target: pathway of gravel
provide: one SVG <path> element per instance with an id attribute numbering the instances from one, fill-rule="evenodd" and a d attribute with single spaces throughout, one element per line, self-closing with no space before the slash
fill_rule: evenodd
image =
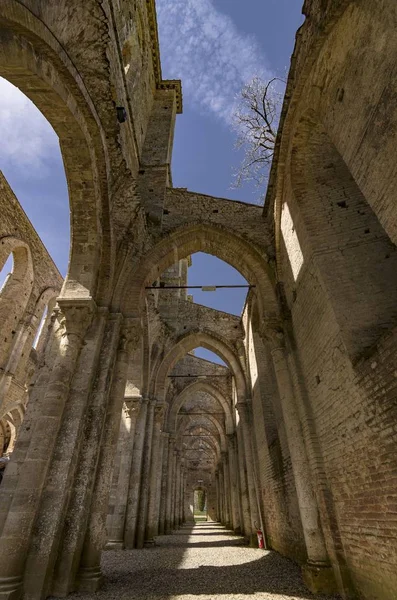
<path id="1" fill-rule="evenodd" d="M 242 539 L 218 524 L 210 523 L 202 523 L 192 527 L 185 526 L 172 535 L 157 537 L 156 546 L 142 550 L 120 551 L 109 551 L 104 553 L 103 562 L 103 571 L 105 578 L 105 585 L 97 594 L 71 595 L 67 599 L 90 600 L 243 600 L 249 597 L 262 600 L 312 600 L 321 598 L 308 592 L 302 584 L 299 568 L 295 564 L 275 553 L 246 547 Z"/>

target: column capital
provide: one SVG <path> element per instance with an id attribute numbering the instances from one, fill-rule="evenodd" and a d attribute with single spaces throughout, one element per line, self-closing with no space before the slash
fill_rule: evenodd
<path id="1" fill-rule="evenodd" d="M 140 396 L 136 396 L 138 397 L 126 397 L 124 398 L 123 409 L 125 413 L 126 417 L 131 418 L 134 413 L 139 411 L 140 406 L 142 402 L 142 397 Z"/>
<path id="2" fill-rule="evenodd" d="M 266 320 L 262 322 L 260 330 L 260 334 L 263 339 L 268 345 L 271 351 L 285 348 L 285 334 L 283 326 L 281 321 L 270 321 Z"/>
<path id="3" fill-rule="evenodd" d="M 84 298 L 76 298 L 58 297 L 57 302 L 59 311 L 57 316 L 61 327 L 63 330 L 62 334 L 67 336 L 74 335 L 83 339 L 89 326 L 90 326 L 94 313 L 98 310 L 95 302 L 92 297 Z M 107 311 L 107 309 L 102 309 L 102 311 Z"/>
<path id="4" fill-rule="evenodd" d="M 130 354 L 135 351 L 138 347 L 142 336 L 142 328 L 140 320 L 141 319 L 127 318 L 123 321 L 119 345 L 119 350 L 126 353 Z"/>
<path id="5" fill-rule="evenodd" d="M 154 407 L 154 419 L 156 424 L 158 425 L 162 425 L 164 418 L 165 411 L 165 407 L 164 404 L 155 404 Z"/>

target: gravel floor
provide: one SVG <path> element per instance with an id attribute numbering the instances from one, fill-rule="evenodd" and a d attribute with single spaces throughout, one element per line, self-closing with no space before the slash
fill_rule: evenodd
<path id="1" fill-rule="evenodd" d="M 193 527 L 185 527 L 171 535 L 157 538 L 156 546 L 142 550 L 120 551 L 108 551 L 103 554 L 103 571 L 106 583 L 97 594 L 69 595 L 68 599 L 91 600 L 113 599 L 120 600 L 210 600 L 243 599 L 249 597 L 264 600 L 306 600 L 320 598 L 307 591 L 302 583 L 299 569 L 294 563 L 272 552 L 249 548 L 243 544 L 243 540 L 220 525 L 209 523 L 202 523 Z"/>

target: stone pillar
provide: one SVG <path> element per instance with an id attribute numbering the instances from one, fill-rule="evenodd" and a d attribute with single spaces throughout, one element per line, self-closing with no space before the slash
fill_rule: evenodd
<path id="1" fill-rule="evenodd" d="M 160 513 L 161 494 L 162 482 L 162 467 L 163 463 L 164 443 L 164 439 L 162 436 L 162 432 L 160 432 L 159 449 L 159 463 L 157 469 L 157 476 L 155 484 L 156 486 L 156 498 L 155 515 L 155 519 L 153 533 L 155 537 L 159 535 Z"/>
<path id="2" fill-rule="evenodd" d="M 75 458 L 77 463 L 75 474 L 70 486 L 68 507 L 65 512 L 63 528 L 60 532 L 60 542 L 57 559 L 54 570 L 52 592 L 61 595 L 66 595 L 74 588 L 88 523 L 97 474 L 97 469 L 103 437 L 114 377 L 120 338 L 121 314 L 110 314 L 107 320 L 97 365 L 80 431 L 80 444 L 79 451 Z M 51 511 L 51 500 L 52 494 L 50 492 L 46 509 L 40 521 L 44 520 L 46 512 Z M 72 405 L 79 400 L 78 387 L 69 402 L 73 400 Z M 116 421 L 118 429 L 120 416 L 123 393 L 121 393 L 120 408 Z M 81 365 L 82 374 L 86 377 L 86 365 Z M 69 432 L 66 428 L 65 435 L 66 444 Z"/>
<path id="3" fill-rule="evenodd" d="M 179 525 L 178 519 L 179 511 L 179 505 L 180 483 L 180 456 L 179 451 L 176 451 L 176 462 L 174 482 L 174 496 L 173 519 L 173 529 L 178 529 Z"/>
<path id="4" fill-rule="evenodd" d="M 267 339 L 270 344 L 271 352 L 276 378 L 288 445 L 291 461 L 308 558 L 308 562 L 303 568 L 303 575 L 305 582 L 312 591 L 326 593 L 335 591 L 335 585 L 333 573 L 330 566 L 318 512 L 317 504 L 311 482 L 311 473 L 300 421 L 287 360 L 286 351 L 283 332 L 273 329 L 266 332 Z"/>
<path id="5" fill-rule="evenodd" d="M 163 442 L 163 451 L 162 470 L 161 479 L 160 502 L 159 529 L 159 535 L 163 535 L 165 532 L 166 510 L 167 500 L 167 479 L 168 471 L 169 449 L 169 433 L 165 432 L 162 432 Z"/>
<path id="6" fill-rule="evenodd" d="M 125 390 L 130 356 L 140 338 L 140 327 L 139 322 L 132 320 L 126 320 L 119 343 L 109 399 L 107 404 L 103 430 L 100 443 L 99 458 L 96 471 L 96 478 L 92 496 L 91 506 L 78 573 L 78 590 L 92 592 L 97 590 L 102 579 L 100 565 L 101 555 L 106 539 L 106 521 L 108 510 L 110 488 L 112 479 L 114 460 L 119 433 L 120 421 Z"/>
<path id="7" fill-rule="evenodd" d="M 217 521 L 221 522 L 220 507 L 220 499 L 219 480 L 219 473 L 217 470 L 215 473 L 215 477 L 216 497 L 216 515 Z"/>
<path id="8" fill-rule="evenodd" d="M 228 452 L 229 458 L 228 462 L 229 466 L 229 471 L 231 507 L 231 521 L 233 530 L 237 533 L 241 533 L 240 520 L 240 496 L 238 488 L 238 477 L 236 461 L 235 444 L 235 434 L 227 434 L 228 446 Z"/>
<path id="9" fill-rule="evenodd" d="M 158 404 L 155 408 L 152 447 L 152 458 L 150 468 L 149 491 L 149 497 L 145 539 L 149 542 L 154 542 L 154 537 L 158 532 L 159 515 L 158 510 L 159 505 L 158 500 L 159 487 L 157 482 L 161 483 L 162 465 L 162 451 L 163 449 L 161 436 L 164 417 L 164 407 Z"/>
<path id="10" fill-rule="evenodd" d="M 178 450 L 174 447 L 172 462 L 173 462 L 173 477 L 171 483 L 171 502 L 170 521 L 171 533 L 175 527 L 175 513 L 176 491 L 177 465 L 178 460 Z"/>
<path id="11" fill-rule="evenodd" d="M 166 535 L 172 533 L 172 508 L 173 502 L 172 493 L 174 473 L 174 467 L 175 457 L 174 453 L 175 445 L 175 435 L 170 435 L 169 438 L 168 470 L 167 476 L 166 499 L 165 531 Z"/>
<path id="12" fill-rule="evenodd" d="M 242 531 L 246 537 L 250 537 L 252 533 L 250 506 L 248 491 L 248 488 L 246 472 L 246 466 L 244 446 L 241 425 L 240 423 L 237 428 L 237 451 L 239 475 L 241 506 L 241 515 L 240 519 L 242 528 Z"/>
<path id="13" fill-rule="evenodd" d="M 225 450 L 222 454 L 223 470 L 224 482 L 225 504 L 225 523 L 228 528 L 231 528 L 230 507 L 230 485 L 229 474 L 228 455 Z"/>
<path id="14" fill-rule="evenodd" d="M 146 426 L 149 399 L 145 396 L 142 400 L 141 408 L 138 417 L 136 427 L 134 448 L 127 503 L 124 537 L 125 548 L 130 549 L 135 548 L 137 522 L 138 518 L 138 508 L 140 493 L 141 478 Z"/>
<path id="15" fill-rule="evenodd" d="M 154 423 L 154 417 L 156 401 L 153 399 L 149 401 L 145 435 L 144 452 L 142 466 L 139 504 L 138 507 L 138 516 L 136 538 L 135 546 L 140 549 L 143 549 L 145 538 L 145 533 L 148 515 L 149 487 L 150 483 L 150 475 L 152 456 L 152 446 Z"/>
<path id="16" fill-rule="evenodd" d="M 190 485 L 188 487 L 188 475 L 186 472 L 185 483 L 185 490 L 184 513 L 184 520 L 185 522 L 189 522 L 190 524 L 194 523 L 194 521 L 193 514 L 191 509 L 192 503 L 193 492 Z"/>
<path id="17" fill-rule="evenodd" d="M 70 387 L 84 339 L 96 308 L 92 298 L 70 299 L 63 298 L 58 300 L 61 312 L 60 317 L 63 328 L 58 354 L 50 374 L 41 409 L 40 417 L 35 421 L 25 461 L 21 470 L 5 522 L 0 540 L 0 600 L 17 600 L 22 594 L 22 579 L 34 524 L 40 504 L 40 499 L 50 465 L 62 420 L 64 409 L 69 395 Z"/>
<path id="18" fill-rule="evenodd" d="M 184 524 L 184 504 L 185 476 L 185 472 L 184 459 L 182 459 L 181 464 L 181 474 L 180 495 L 180 501 L 179 520 L 180 526 Z"/>
<path id="19" fill-rule="evenodd" d="M 250 533 L 252 538 L 251 541 L 256 543 L 256 530 L 260 523 L 257 500 L 254 466 L 254 459 L 252 450 L 251 437 L 254 434 L 251 426 L 250 404 L 247 402 L 238 402 L 236 406 L 239 413 L 242 430 L 242 436 L 243 440 L 245 457 L 249 502 L 250 506 L 251 524 L 251 529 Z"/>
<path id="20" fill-rule="evenodd" d="M 108 513 L 107 525 L 108 537 L 107 548 L 120 549 L 124 549 L 124 531 L 128 491 L 131 469 L 134 445 L 136 424 L 141 404 L 141 396 L 134 399 L 125 399 L 125 416 L 124 414 L 125 429 L 120 432 L 117 452 L 118 466 L 118 471 L 113 476 L 113 488 L 114 499 L 111 508 L 111 514 Z"/>
<path id="21" fill-rule="evenodd" d="M 218 467 L 219 477 L 220 502 L 220 508 L 221 522 L 224 526 L 225 524 L 225 497 L 224 482 L 223 465 L 220 463 Z"/>

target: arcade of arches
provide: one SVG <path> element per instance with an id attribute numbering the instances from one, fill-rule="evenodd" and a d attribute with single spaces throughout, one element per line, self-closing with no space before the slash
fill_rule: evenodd
<path id="1" fill-rule="evenodd" d="M 61 0 L 55 5 L 44 0 L 2 0 L 0 7 L 0 74 L 26 94 L 48 119 L 59 137 L 69 191 L 72 239 L 68 273 L 64 282 L 5 181 L 0 179 L 1 224 L 1 266 L 12 253 L 15 265 L 0 294 L 0 453 L 9 458 L 0 488 L 0 600 L 41 599 L 97 590 L 101 583 L 101 552 L 141 548 L 193 519 L 195 489 L 204 490 L 208 520 L 221 522 L 254 545 L 261 528 L 268 548 L 300 564 L 304 582 L 311 591 L 367 600 L 394 600 L 397 595 L 397 364 L 397 238 L 396 101 L 397 11 L 395 0 L 385 0 L 376 7 L 368 0 L 305 1 L 306 20 L 297 37 L 264 208 L 172 188 L 170 164 L 175 120 L 182 109 L 181 82 L 162 80 L 154 0 Z M 241 318 L 196 304 L 185 294 L 189 257 L 197 251 L 214 255 L 236 268 L 251 286 Z M 201 346 L 219 355 L 223 365 L 200 358 L 193 351 Z M 36 348 L 32 344 L 42 321 L 42 329 Z"/>

